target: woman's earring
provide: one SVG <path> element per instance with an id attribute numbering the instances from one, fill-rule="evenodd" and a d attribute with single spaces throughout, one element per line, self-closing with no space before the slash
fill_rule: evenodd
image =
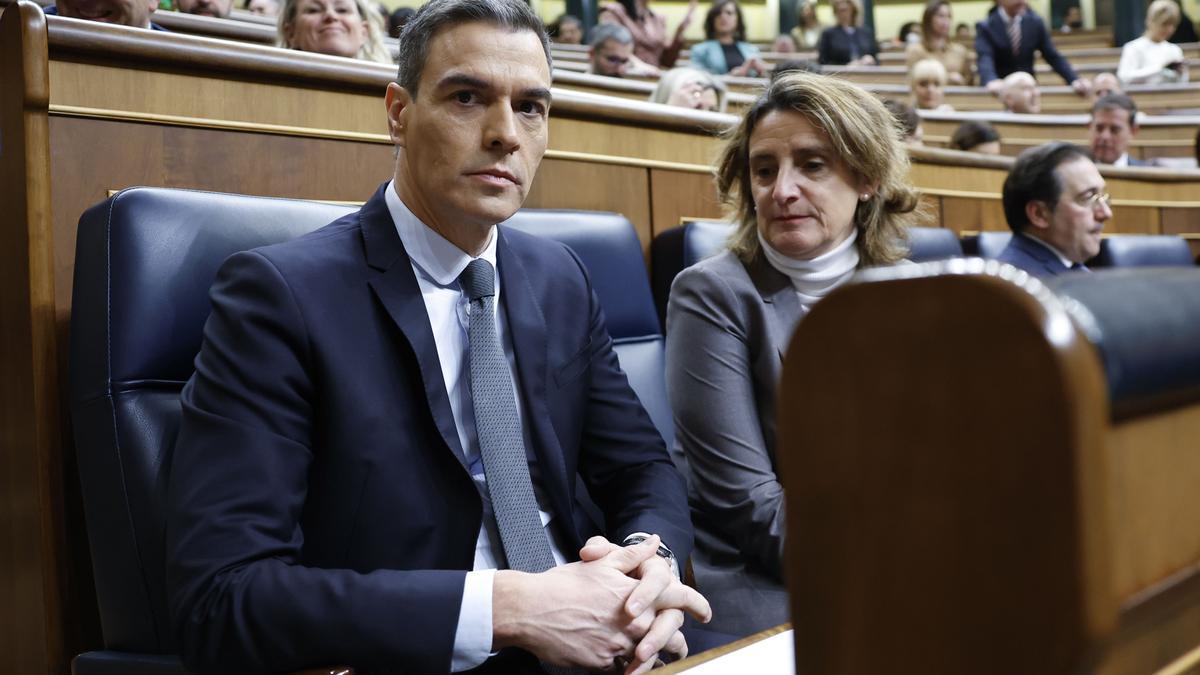
<path id="1" fill-rule="evenodd" d="M 861 193 L 859 196 L 860 201 L 865 202 L 872 196 L 868 193 Z"/>

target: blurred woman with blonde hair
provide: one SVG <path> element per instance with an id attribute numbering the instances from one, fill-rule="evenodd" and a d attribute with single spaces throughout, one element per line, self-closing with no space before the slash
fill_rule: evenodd
<path id="1" fill-rule="evenodd" d="M 1182 49 L 1176 44 L 1169 42 L 1168 38 L 1174 33 L 1181 20 L 1181 9 L 1173 0 L 1154 0 L 1148 8 L 1145 22 L 1146 30 L 1142 36 L 1123 45 L 1117 76 L 1123 85 L 1138 84 L 1158 84 L 1188 81 L 1188 72 Z"/>
<path id="2" fill-rule="evenodd" d="M 277 18 L 277 46 L 304 51 L 385 63 L 394 62 L 383 41 L 383 21 L 379 13 L 363 0 L 285 0 Z"/>

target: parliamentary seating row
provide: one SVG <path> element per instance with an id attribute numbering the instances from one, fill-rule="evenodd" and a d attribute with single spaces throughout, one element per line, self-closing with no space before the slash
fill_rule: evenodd
<path id="1" fill-rule="evenodd" d="M 171 468 L 170 449 L 179 426 L 181 389 L 191 374 L 209 310 L 209 289 L 223 260 L 237 252 L 291 239 L 354 211 L 354 207 L 315 202 L 172 189 L 141 188 L 122 191 L 85 212 L 79 222 L 70 353 L 70 407 L 104 646 L 79 655 L 72 664 L 75 675 L 106 675 L 110 673 L 184 674 L 168 614 L 164 579 L 165 479 Z M 522 209 L 504 226 L 564 243 L 577 254 L 588 271 L 605 315 L 620 365 L 669 448 L 673 448 L 674 426 L 666 393 L 664 343 L 655 313 L 641 248 L 633 224 L 618 214 L 577 211 Z M 433 348 L 414 341 L 414 349 Z M 188 242 L 170 247 L 163 242 Z"/>
<path id="2" fill-rule="evenodd" d="M 980 120 L 989 122 L 1001 137 L 1002 154 L 1014 156 L 1026 148 L 1042 144 L 1052 140 L 1062 140 L 1086 146 L 1089 142 L 1087 125 L 1091 118 L 1086 114 L 1068 115 L 1017 115 L 1005 112 L 950 112 L 920 111 L 925 144 L 945 148 L 957 127 L 967 120 Z M 1195 156 L 1195 136 L 1200 127 L 1200 115 L 1144 115 L 1139 118 L 1139 130 L 1130 143 L 1130 156 L 1145 160 L 1160 158 L 1186 158 Z"/>
<path id="3" fill-rule="evenodd" d="M 135 185 L 191 188 L 339 202 L 359 202 L 392 170 L 392 150 L 384 122 L 382 93 L 394 76 L 393 67 L 180 34 L 161 34 L 43 15 L 27 2 L 6 8 L 0 23 L 0 131 L 5 150 L 0 159 L 0 253 L 4 258 L 0 298 L 3 384 L 0 388 L 0 428 L 4 429 L 3 473 L 15 482 L 0 531 L 0 587 L 9 602 L 0 644 L 19 671 L 65 670 L 67 655 L 101 643 L 63 400 L 78 215 L 116 190 Z M 634 225 L 644 252 L 655 233 L 677 226 L 685 218 L 718 218 L 723 214 L 712 184 L 712 162 L 721 144 L 717 134 L 736 121 L 733 116 L 676 109 L 570 89 L 556 81 L 548 151 L 526 204 L 531 207 L 614 211 L 624 214 Z M 925 191 L 935 226 L 1000 230 L 998 189 L 1009 164 L 933 149 L 913 152 L 912 180 Z M 1155 233 L 1200 232 L 1194 209 L 1184 208 L 1200 181 L 1184 172 L 1106 172 L 1116 197 L 1117 230 Z"/>
<path id="4" fill-rule="evenodd" d="M 923 674 L 1178 674 L 1195 672 L 1200 660 L 1200 494 L 1194 489 L 1200 470 L 1196 441 L 1200 432 L 1200 269 L 1123 269 L 1062 276 L 1044 283 L 991 261 L 973 260 L 881 269 L 830 294 L 800 324 L 785 358 L 778 413 L 780 478 L 789 498 L 786 575 L 791 593 L 797 672 Z"/>

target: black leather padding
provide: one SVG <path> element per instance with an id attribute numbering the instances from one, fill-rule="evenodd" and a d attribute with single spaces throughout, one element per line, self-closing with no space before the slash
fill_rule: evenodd
<path id="1" fill-rule="evenodd" d="M 106 652 L 90 652 L 75 662 L 81 673 L 119 672 L 126 656 L 129 673 L 166 673 L 175 661 L 146 657 L 175 651 L 165 599 L 163 550 L 165 481 L 180 416 L 179 393 L 192 371 L 210 309 L 209 289 L 222 262 L 236 252 L 284 241 L 324 226 L 356 207 L 313 202 L 160 188 L 132 188 L 86 211 L 78 224 L 70 350 L 70 402 L 82 492 Z M 565 242 L 580 256 L 588 270 L 608 320 L 619 357 L 635 390 L 670 444 L 673 429 L 663 378 L 663 344 L 651 298 L 642 250 L 634 227 L 624 217 L 609 213 L 525 210 L 508 222 L 513 227 Z"/>
<path id="2" fill-rule="evenodd" d="M 1102 240 L 1099 253 L 1088 265 L 1095 267 L 1126 267 L 1191 266 L 1195 264 L 1188 243 L 1182 237 L 1165 235 L 1113 235 Z"/>
<path id="3" fill-rule="evenodd" d="M 1013 234 L 1009 231 L 987 231 L 963 237 L 961 243 L 965 255 L 991 259 L 997 258 L 1010 241 Z"/>
<path id="4" fill-rule="evenodd" d="M 926 262 L 954 258 L 963 256 L 963 250 L 957 234 L 952 230 L 944 228 L 920 227 L 914 227 L 909 229 L 909 249 L 907 258 L 913 262 Z"/>
<path id="5" fill-rule="evenodd" d="M 1137 268 L 1102 270 L 1093 273 L 1061 275 L 1046 281 L 1051 290 L 1083 306 L 1084 327 L 1102 355 L 1113 415 L 1120 418 L 1164 407 L 1200 400 L 1200 268 Z"/>
<path id="6" fill-rule="evenodd" d="M 668 229 L 655 236 L 651 246 L 652 289 L 660 324 L 665 328 L 666 310 L 670 289 L 675 277 L 684 269 L 721 251 L 736 228 L 733 223 L 718 221 L 685 221 L 680 227 Z"/>
<path id="7" fill-rule="evenodd" d="M 72 423 L 105 647 L 121 652 L 162 655 L 174 651 L 164 591 L 163 506 L 166 472 L 180 417 L 179 392 L 191 373 L 209 311 L 208 291 L 222 262 L 235 252 L 292 238 L 322 226 L 354 209 L 321 203 L 177 190 L 137 188 L 123 191 L 85 212 L 79 221 L 72 306 L 70 388 Z M 120 658 L 109 654 L 104 663 Z"/>

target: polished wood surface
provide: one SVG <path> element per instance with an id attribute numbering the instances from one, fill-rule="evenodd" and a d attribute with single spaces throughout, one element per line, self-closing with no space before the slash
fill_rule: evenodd
<path id="1" fill-rule="evenodd" d="M 78 617 L 63 608 L 78 590 L 68 580 L 67 540 L 64 530 L 63 472 L 60 451 L 61 410 L 53 307 L 55 283 L 49 241 L 50 224 L 49 159 L 43 151 L 48 134 L 46 106 L 49 99 L 44 18 L 32 4 L 9 5 L 0 18 L 0 130 L 4 155 L 0 167 L 0 247 L 6 261 L 0 267 L 0 432 L 0 597 L 4 598 L 0 619 L 0 649 L 11 672 L 64 672 Z"/>
<path id="2" fill-rule="evenodd" d="M 698 666 L 715 660 L 761 641 L 792 629 L 792 625 L 788 622 L 780 625 L 767 629 L 717 648 L 693 655 L 654 671 L 660 675 L 671 675 L 687 671 Z"/>
<path id="3" fill-rule="evenodd" d="M 1195 451 L 1200 425 L 1200 401 L 1123 417 L 1109 410 L 1103 364 L 1072 310 L 1023 273 L 989 261 L 878 272 L 890 282 L 849 285 L 828 297 L 801 323 L 787 352 L 779 407 L 781 475 L 789 493 L 787 573 L 797 640 L 797 672 L 856 673 L 1088 673 L 1122 674 L 1176 672 L 1200 643 L 1200 456 Z"/>

